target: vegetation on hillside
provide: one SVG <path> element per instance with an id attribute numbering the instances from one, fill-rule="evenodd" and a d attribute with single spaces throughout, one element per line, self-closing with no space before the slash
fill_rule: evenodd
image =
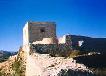
<path id="1" fill-rule="evenodd" d="M 22 49 L 21 47 L 17 55 L 12 57 L 13 58 L 9 58 L 7 61 L 3 62 L 0 66 L 0 76 L 25 76 L 25 64 L 24 66 L 25 62 L 25 58 L 27 58 L 23 55 L 25 55 L 23 50 Z"/>
<path id="2" fill-rule="evenodd" d="M 6 61 L 9 57 L 17 54 L 17 52 L 12 52 L 0 50 L 0 62 L 2 62 Z"/>
<path id="3" fill-rule="evenodd" d="M 25 61 L 24 61 L 26 57 L 25 56 L 25 52 L 21 49 L 23 48 L 20 48 L 18 53 L 16 61 L 12 64 L 12 69 L 14 70 L 14 74 L 12 75 L 17 76 L 25 76 Z"/>

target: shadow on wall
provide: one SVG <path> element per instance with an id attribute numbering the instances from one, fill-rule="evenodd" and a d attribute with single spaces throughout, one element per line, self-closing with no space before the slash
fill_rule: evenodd
<path id="1" fill-rule="evenodd" d="M 35 44 L 37 45 L 32 44 L 31 47 L 32 50 L 38 53 L 43 54 L 50 54 L 52 56 L 63 56 L 64 57 L 69 56 L 68 53 L 69 55 L 72 50 L 71 46 L 70 46 L 66 44 Z"/>
<path id="2" fill-rule="evenodd" d="M 106 43 L 106 38 L 94 38 L 83 36 L 71 35 L 72 44 L 72 48 L 76 50 L 84 51 L 88 51 L 91 52 L 89 51 L 98 52 L 105 52 L 106 50 L 106 45 L 105 47 Z M 80 46 L 78 46 L 78 42 L 80 41 L 84 41 L 82 45 Z"/>
<path id="3" fill-rule="evenodd" d="M 98 68 L 106 68 L 106 51 L 105 53 L 93 55 L 85 56 L 75 57 L 74 59 L 79 63 L 81 63 L 87 66 L 87 67 Z"/>

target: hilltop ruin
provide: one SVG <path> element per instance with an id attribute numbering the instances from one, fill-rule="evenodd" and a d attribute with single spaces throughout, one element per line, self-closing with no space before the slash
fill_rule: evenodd
<path id="1" fill-rule="evenodd" d="M 40 53 L 44 53 L 42 54 L 47 53 L 47 54 L 52 53 L 57 53 L 56 51 L 58 51 L 58 53 L 66 53 L 67 52 L 71 50 L 71 35 L 65 35 L 61 38 L 57 38 L 56 33 L 56 23 L 52 22 L 27 22 L 24 27 L 23 30 L 23 48 L 28 52 L 32 50 L 37 52 Z"/>

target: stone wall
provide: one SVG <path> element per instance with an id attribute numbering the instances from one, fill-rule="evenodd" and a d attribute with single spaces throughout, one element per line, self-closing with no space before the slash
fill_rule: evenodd
<path id="1" fill-rule="evenodd" d="M 43 38 L 55 38 L 56 36 L 56 28 L 55 23 L 49 22 L 30 22 L 29 25 L 29 42 L 31 43 L 37 41 L 42 41 Z"/>
<path id="2" fill-rule="evenodd" d="M 43 54 L 49 54 L 53 56 L 68 56 L 68 53 L 69 55 L 72 49 L 70 45 L 66 44 L 35 44 L 37 45 L 32 44 L 31 46 L 31 50 L 38 53 Z"/>

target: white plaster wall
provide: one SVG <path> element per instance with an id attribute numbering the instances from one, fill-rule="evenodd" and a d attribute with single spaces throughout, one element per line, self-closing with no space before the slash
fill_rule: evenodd
<path id="1" fill-rule="evenodd" d="M 23 30 L 23 45 L 28 45 L 29 41 L 29 37 L 28 26 L 28 22 L 27 22 L 24 27 Z"/>
<path id="2" fill-rule="evenodd" d="M 62 44 L 66 43 L 66 36 L 64 34 L 64 36 L 58 39 L 58 44 Z"/>

